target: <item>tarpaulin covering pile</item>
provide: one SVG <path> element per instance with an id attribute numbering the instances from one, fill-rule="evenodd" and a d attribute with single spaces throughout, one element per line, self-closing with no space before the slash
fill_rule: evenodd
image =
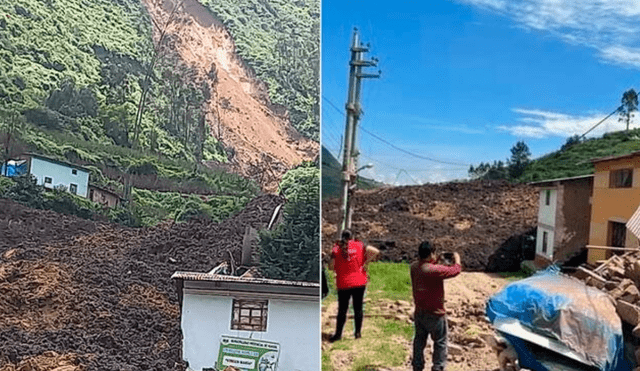
<path id="1" fill-rule="evenodd" d="M 514 347 L 519 356 L 520 366 L 539 371 L 566 369 L 590 369 L 604 371 L 616 371 L 629 368 L 623 357 L 624 350 L 622 324 L 612 300 L 607 294 L 589 286 L 578 280 L 561 274 L 555 266 L 527 278 L 510 284 L 487 301 L 486 312 L 489 319 L 496 328 Z M 548 361 L 550 351 L 555 352 L 556 358 L 561 360 L 566 367 Z M 548 355 L 543 357 L 536 353 L 541 351 Z"/>

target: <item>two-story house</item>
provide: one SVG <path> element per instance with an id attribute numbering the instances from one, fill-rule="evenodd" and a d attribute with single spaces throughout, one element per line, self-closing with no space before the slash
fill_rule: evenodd
<path id="1" fill-rule="evenodd" d="M 588 244 L 591 212 L 591 200 L 593 189 L 593 175 L 580 176 L 535 182 L 531 184 L 539 188 L 540 193 L 538 214 L 535 261 L 537 266 L 544 266 L 554 262 L 567 260 L 579 252 Z"/>
<path id="2" fill-rule="evenodd" d="M 33 175 L 37 180 L 37 184 L 49 189 L 57 187 L 63 187 L 71 193 L 87 198 L 88 196 L 88 186 L 90 170 L 84 167 L 72 164 L 45 156 L 32 153 L 26 153 L 2 166 L 2 175 L 13 177 L 28 174 Z"/>
<path id="3" fill-rule="evenodd" d="M 604 157 L 592 160 L 594 167 L 594 175 L 589 244 L 588 262 L 592 263 L 608 258 L 615 251 L 622 251 L 626 248 L 638 248 L 638 238 L 631 233 L 627 233 L 627 223 L 640 205 L 640 150 L 626 155 Z"/>

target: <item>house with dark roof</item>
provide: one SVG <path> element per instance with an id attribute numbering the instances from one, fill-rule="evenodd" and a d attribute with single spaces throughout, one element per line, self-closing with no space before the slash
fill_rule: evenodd
<path id="1" fill-rule="evenodd" d="M 59 187 L 63 187 L 71 193 L 84 197 L 88 197 L 88 186 L 90 170 L 84 167 L 55 159 L 47 156 L 31 153 L 26 153 L 2 166 L 2 174 L 8 176 L 17 176 L 27 174 L 33 175 L 37 180 L 37 184 L 49 189 Z"/>

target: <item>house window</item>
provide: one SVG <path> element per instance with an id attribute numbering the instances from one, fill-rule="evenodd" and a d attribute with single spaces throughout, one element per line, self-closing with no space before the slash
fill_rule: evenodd
<path id="1" fill-rule="evenodd" d="M 626 227 L 625 223 L 613 222 L 609 221 L 609 234 L 608 238 L 609 246 L 614 247 L 624 247 L 626 239 Z"/>
<path id="2" fill-rule="evenodd" d="M 552 190 L 546 190 L 545 195 L 545 205 L 549 206 L 550 205 L 551 191 Z"/>
<path id="3" fill-rule="evenodd" d="M 94 201 L 94 191 L 92 188 L 89 193 L 89 199 L 92 201 Z"/>
<path id="4" fill-rule="evenodd" d="M 69 191 L 73 194 L 77 194 L 77 185 L 72 183 L 71 183 L 69 187 Z"/>
<path id="5" fill-rule="evenodd" d="M 632 187 L 633 179 L 633 169 L 621 169 L 615 170 L 610 172 L 610 188 L 628 188 Z"/>
<path id="6" fill-rule="evenodd" d="M 267 318 L 268 300 L 257 300 L 233 299 L 233 305 L 231 326 L 231 330 L 262 331 L 266 331 L 267 323 Z"/>
<path id="7" fill-rule="evenodd" d="M 50 177 L 45 177 L 44 180 L 44 184 L 52 184 L 52 178 Z"/>
<path id="8" fill-rule="evenodd" d="M 548 232 L 544 231 L 543 230 L 542 248 L 542 252 L 546 254 L 548 249 Z"/>
<path id="9" fill-rule="evenodd" d="M 72 175 L 77 175 L 77 169 L 72 169 Z"/>

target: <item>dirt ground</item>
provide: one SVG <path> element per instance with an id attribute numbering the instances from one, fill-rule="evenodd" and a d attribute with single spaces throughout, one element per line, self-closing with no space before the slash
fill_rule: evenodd
<path id="1" fill-rule="evenodd" d="M 213 15 L 197 1 L 185 0 L 183 8 L 174 15 L 175 20 L 168 29 L 166 38 L 178 52 L 179 57 L 188 65 L 196 68 L 199 79 L 208 83 L 211 88 L 211 98 L 208 104 L 210 114 L 205 118 L 212 134 L 227 146 L 233 148 L 234 154 L 230 162 L 230 169 L 246 177 L 254 179 L 267 191 L 272 192 L 276 190 L 278 181 L 287 170 L 304 161 L 312 161 L 319 154 L 319 144 L 301 136 L 291 125 L 287 114 L 272 108 L 266 84 L 258 80 L 237 54 L 234 40 L 229 33 Z M 173 2 L 162 0 L 144 0 L 143 2 L 156 24 L 164 25 L 173 9 Z M 154 26 L 154 38 L 159 39 L 160 31 Z M 228 166 L 223 163 L 215 166 Z"/>
<path id="2" fill-rule="evenodd" d="M 446 305 L 449 327 L 449 343 L 450 347 L 447 370 L 452 371 L 498 371 L 499 367 L 496 355 L 484 341 L 481 335 L 494 333 L 484 316 L 486 300 L 509 282 L 496 274 L 477 272 L 462 272 L 458 277 L 445 281 Z M 367 337 L 375 336 L 375 330 L 370 319 L 374 316 L 381 316 L 397 321 L 412 324 L 413 303 L 406 301 L 390 301 L 386 300 L 375 302 L 365 299 L 365 316 L 362 333 L 362 339 L 356 341 L 361 343 L 349 351 L 336 349 L 332 352 L 331 365 L 334 371 L 348 370 L 356 356 L 364 352 L 367 345 Z M 326 340 L 335 330 L 335 316 L 337 312 L 337 301 L 322 308 L 323 352 L 340 346 L 338 342 L 331 344 Z M 389 371 L 405 371 L 411 369 L 412 343 L 401 336 L 389 339 L 381 339 L 381 341 L 399 343 L 404 347 L 406 354 L 404 365 L 396 367 L 387 367 L 387 365 L 373 364 L 366 370 Z M 429 370 L 431 366 L 432 341 L 429 341 L 425 353 L 425 370 Z M 353 338 L 353 334 L 344 331 L 343 338 Z M 351 315 L 348 321 L 352 321 Z"/>
<path id="3" fill-rule="evenodd" d="M 431 184 L 418 186 L 393 187 L 356 191 L 354 199 L 354 214 L 352 228 L 357 238 L 381 248 L 380 260 L 401 261 L 411 261 L 416 257 L 417 247 L 422 240 L 428 239 L 442 251 L 459 251 L 465 270 L 488 271 L 514 271 L 518 269 L 526 251 L 532 248 L 532 240 L 525 237 L 535 232 L 538 209 L 538 194 L 535 188 L 524 184 L 513 184 L 503 181 L 473 181 L 462 183 Z M 323 251 L 329 252 L 337 236 L 337 227 L 341 221 L 339 199 L 334 198 L 322 201 Z"/>
<path id="4" fill-rule="evenodd" d="M 263 195 L 253 200 L 238 214 L 221 223 L 194 221 L 187 223 L 135 229 L 89 221 L 48 211 L 30 209 L 5 199 L 0 199 L 0 312 L 0 371 L 158 370 L 184 370 L 181 354 L 180 310 L 177 293 L 169 277 L 176 271 L 207 272 L 223 261 L 240 261 L 242 238 L 247 224 L 257 229 L 268 224 L 274 209 L 284 201 L 279 196 Z"/>

